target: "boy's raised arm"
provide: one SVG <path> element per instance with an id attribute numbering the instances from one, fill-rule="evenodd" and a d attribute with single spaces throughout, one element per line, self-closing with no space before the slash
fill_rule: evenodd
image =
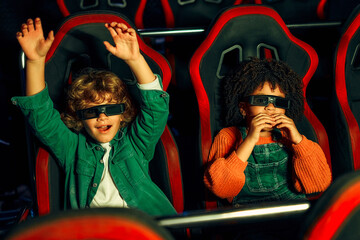
<path id="1" fill-rule="evenodd" d="M 50 48 L 54 39 L 54 34 L 51 30 L 47 38 L 44 38 L 43 31 L 40 19 L 36 17 L 35 22 L 31 19 L 27 19 L 27 23 L 22 24 L 21 28 L 21 32 L 17 32 L 16 36 L 18 41 L 22 48 L 27 58 L 26 63 L 26 95 L 29 96 L 37 94 L 45 88 L 45 78 L 44 74 L 45 66 L 45 59 L 46 55 Z"/>
<path id="2" fill-rule="evenodd" d="M 140 52 L 136 34 L 135 30 L 132 28 L 128 28 L 125 24 L 113 22 L 109 24 L 105 24 L 105 26 L 109 31 L 114 41 L 115 45 L 116 46 L 112 46 L 109 42 L 105 41 L 104 44 L 107 50 L 114 55 L 119 58 L 125 61 L 128 65 L 134 74 L 139 84 L 144 84 L 149 83 L 154 81 L 155 76 L 145 60 L 143 56 Z"/>

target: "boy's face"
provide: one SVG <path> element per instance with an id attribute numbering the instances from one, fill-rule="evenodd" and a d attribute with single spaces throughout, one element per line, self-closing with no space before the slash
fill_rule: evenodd
<path id="1" fill-rule="evenodd" d="M 88 134 L 99 143 L 103 143 L 110 142 L 115 136 L 119 130 L 120 128 L 120 124 L 123 119 L 121 114 L 117 115 L 108 116 L 103 113 L 99 113 L 101 114 L 97 117 L 93 118 L 84 120 L 82 120 L 84 127 Z M 103 103 L 99 104 L 90 104 L 86 107 L 88 108 L 100 105 L 112 104 L 116 104 L 116 102 L 114 102 L 104 101 Z"/>
<path id="2" fill-rule="evenodd" d="M 285 114 L 286 110 L 282 108 L 278 108 L 274 106 L 275 105 L 271 103 L 266 106 L 258 106 L 252 105 L 248 103 L 240 103 L 240 110 L 246 117 L 247 125 L 256 115 L 261 114 L 271 115 L 280 114 Z M 270 95 L 285 98 L 285 93 L 281 91 L 281 90 L 278 86 L 274 89 L 272 89 L 270 84 L 267 82 L 265 82 L 262 88 L 260 85 L 251 95 Z M 262 131 L 268 132 L 273 130 L 273 128 L 264 128 Z"/>

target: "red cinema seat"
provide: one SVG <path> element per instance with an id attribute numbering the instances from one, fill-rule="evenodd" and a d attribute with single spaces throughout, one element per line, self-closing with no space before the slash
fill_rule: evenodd
<path id="1" fill-rule="evenodd" d="M 273 58 L 284 61 L 298 73 L 303 79 L 304 86 L 303 91 L 306 100 L 306 89 L 318 65 L 318 56 L 313 48 L 299 39 L 293 36 L 278 13 L 270 7 L 255 5 L 257 6 L 237 6 L 226 9 L 215 19 L 209 29 L 206 37 L 192 57 L 189 66 L 191 79 L 197 98 L 200 122 L 199 133 L 199 165 L 203 167 L 207 164 L 208 155 L 214 137 L 223 126 L 223 107 L 221 99 L 221 80 L 229 70 L 248 57 Z M 305 101 L 305 109 L 304 116 L 296 124 L 300 132 L 312 140 L 318 142 L 324 151 L 328 161 L 331 167 L 330 151 L 327 134 L 323 126 Z M 206 208 L 216 207 L 216 203 L 210 201 L 211 197 L 207 195 Z"/>
<path id="2" fill-rule="evenodd" d="M 111 11 L 122 14 L 128 17 L 135 25 L 139 29 L 144 27 L 143 17 L 147 1 L 148 0 L 133 0 L 129 1 L 125 0 L 105 0 L 107 1 L 99 0 L 56 0 L 58 6 L 63 16 L 66 17 L 71 14 L 86 11 L 106 10 Z"/>
<path id="3" fill-rule="evenodd" d="M 343 26 L 343 30 L 335 53 L 334 68 L 335 81 L 334 90 L 335 93 L 331 107 L 332 113 L 332 129 L 329 135 L 331 134 L 330 142 L 332 151 L 333 161 L 333 170 L 336 177 L 348 172 L 360 169 L 360 131 L 359 127 L 360 113 L 360 107 L 359 103 L 360 95 L 360 85 L 359 83 L 360 73 L 360 7 L 357 7 L 349 17 L 347 22 Z"/>
<path id="4" fill-rule="evenodd" d="M 60 111 L 64 109 L 65 93 L 73 74 L 86 67 L 90 67 L 110 70 L 119 76 L 127 84 L 130 91 L 134 96 L 137 90 L 132 72 L 124 62 L 109 53 L 102 44 L 104 40 L 112 42 L 112 38 L 104 26 L 105 23 L 114 22 L 121 22 L 136 29 L 131 22 L 123 15 L 105 11 L 92 11 L 94 12 L 73 14 L 65 19 L 56 33 L 54 42 L 46 58 L 45 76 L 50 95 L 55 107 Z M 30 164 L 33 170 L 34 186 L 36 183 L 36 200 L 39 215 L 43 215 L 63 209 L 64 187 L 62 172 L 59 168 L 56 161 L 52 156 L 34 137 L 29 136 L 31 153 Z M 181 171 L 178 150 L 170 131 L 167 126 L 157 145 L 154 158 L 150 164 L 150 175 L 154 182 L 163 190 L 178 212 L 183 212 L 184 206 Z M 146 45 L 138 33 L 137 33 L 140 50 L 154 73 L 158 73 L 162 77 L 164 91 L 168 87 L 171 77 L 171 69 L 165 58 L 160 54 Z"/>
<path id="5" fill-rule="evenodd" d="M 310 209 L 302 223 L 302 230 L 298 239 L 311 240 L 347 240 L 358 239 L 360 236 L 360 231 L 359 227 L 360 221 L 360 172 L 358 171 L 345 174 L 334 181 L 333 183 L 316 203 L 314 207 Z"/>
<path id="6" fill-rule="evenodd" d="M 96 209 L 92 209 L 70 210 L 66 211 L 39 217 L 16 225 L 4 238 L 8 240 L 53 239 L 62 239 L 66 240 L 77 239 L 91 239 L 114 240 L 141 239 L 139 240 L 170 240 L 174 239 L 168 231 L 159 225 L 154 219 L 143 213 L 134 209 L 118 208 L 100 208 Z"/>

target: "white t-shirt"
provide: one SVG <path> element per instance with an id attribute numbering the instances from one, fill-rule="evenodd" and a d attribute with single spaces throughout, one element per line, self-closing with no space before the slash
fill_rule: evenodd
<path id="1" fill-rule="evenodd" d="M 109 156 L 111 149 L 110 143 L 102 143 L 101 145 L 106 151 L 103 157 L 104 170 L 100 181 L 98 189 L 91 203 L 90 202 L 90 207 L 127 207 L 126 203 L 122 198 L 111 176 L 108 166 L 109 166 L 108 162 Z"/>
<path id="2" fill-rule="evenodd" d="M 109 165 L 108 161 L 111 148 L 110 143 L 101 143 L 101 146 L 106 150 L 102 160 L 104 165 L 104 170 L 99 185 L 98 189 L 90 205 L 91 208 L 96 207 L 128 207 L 126 203 L 121 196 L 113 180 L 109 170 Z M 145 84 L 138 84 L 139 89 L 148 90 L 152 89 L 155 90 L 162 90 L 158 77 L 157 76 L 153 82 Z"/>

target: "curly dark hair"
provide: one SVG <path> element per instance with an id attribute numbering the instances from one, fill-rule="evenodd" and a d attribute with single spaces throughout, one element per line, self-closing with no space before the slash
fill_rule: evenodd
<path id="1" fill-rule="evenodd" d="M 295 121 L 301 116 L 304 110 L 304 104 L 303 83 L 301 77 L 295 72 L 284 62 L 270 59 L 264 59 L 252 58 L 242 62 L 228 75 L 224 79 L 224 87 L 223 92 L 225 108 L 225 122 L 227 126 L 234 126 L 242 124 L 243 118 L 239 110 L 239 104 L 241 99 L 252 94 L 259 86 L 263 86 L 265 82 L 269 83 L 272 89 L 279 87 L 281 91 L 285 93 L 286 98 L 290 99 L 291 103 L 290 108 L 286 110 L 286 115 Z"/>

